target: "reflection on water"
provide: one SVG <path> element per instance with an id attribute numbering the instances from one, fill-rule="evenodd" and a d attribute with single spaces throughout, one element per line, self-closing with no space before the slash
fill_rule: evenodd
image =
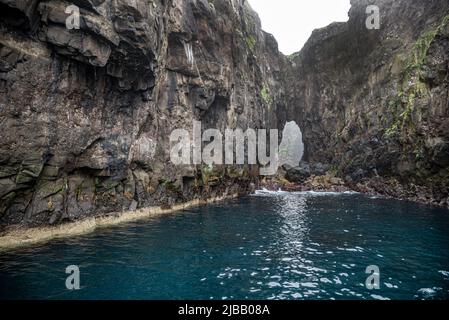
<path id="1" fill-rule="evenodd" d="M 0 298 L 99 299 L 348 299 L 449 299 L 449 211 L 409 203 L 383 199 L 372 199 L 358 194 L 314 193 L 294 193 L 261 191 L 254 196 L 99 231 L 93 234 L 65 240 L 56 240 L 48 244 L 0 255 Z M 69 265 L 78 265 L 81 272 L 81 291 L 68 291 L 65 287 L 65 268 Z M 376 264 L 380 269 L 381 290 L 368 290 L 365 285 L 366 277 L 365 268 Z"/>

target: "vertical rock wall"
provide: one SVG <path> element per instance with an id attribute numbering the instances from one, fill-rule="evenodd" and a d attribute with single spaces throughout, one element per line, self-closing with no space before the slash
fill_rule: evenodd
<path id="1" fill-rule="evenodd" d="M 33 225 L 58 223 L 88 216 L 155 205 L 169 205 L 199 197 L 245 191 L 254 180 L 248 167 L 230 171 L 220 167 L 205 170 L 200 166 L 173 167 L 169 158 L 171 131 L 178 128 L 191 130 L 193 120 L 203 121 L 203 128 L 254 128 L 276 126 L 275 111 L 281 90 L 279 53 L 274 38 L 261 30 L 259 18 L 244 0 L 152 0 L 107 0 L 73 1 L 80 9 L 80 30 L 66 28 L 67 8 L 72 2 L 53 0 L 46 1 L 26 0 L 17 1 L 0 0 L 0 118 L 2 137 L 0 144 L 0 220 L 2 225 L 17 224 Z"/>
<path id="2" fill-rule="evenodd" d="M 302 50 L 284 60 L 286 108 L 281 114 L 280 120 L 296 120 L 303 130 L 307 161 L 328 164 L 333 172 L 353 184 L 367 179 L 382 177 L 386 180 L 391 179 L 407 188 L 410 197 L 435 204 L 448 205 L 449 185 L 449 2 L 444 0 L 421 0 L 411 1 L 389 0 L 353 0 L 348 23 L 336 23 L 315 31 Z M 367 30 L 365 22 L 368 16 L 366 9 L 368 5 L 377 5 L 380 10 L 380 30 Z M 387 190 L 375 190 L 399 197 L 398 186 Z"/>

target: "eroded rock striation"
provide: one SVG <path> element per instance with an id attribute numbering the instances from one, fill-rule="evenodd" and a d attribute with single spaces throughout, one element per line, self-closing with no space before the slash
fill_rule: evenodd
<path id="1" fill-rule="evenodd" d="M 299 124 L 304 135 L 306 158 L 313 170 L 330 171 L 356 186 L 382 190 L 370 183 L 379 176 L 378 186 L 391 178 L 414 195 L 421 194 L 430 202 L 447 205 L 449 173 L 449 116 L 448 97 L 449 3 L 444 0 L 420 1 L 392 0 L 353 0 L 348 23 L 335 23 L 314 33 L 301 52 L 289 57 L 280 54 L 273 36 L 261 30 L 260 19 L 245 0 L 93 0 L 81 1 L 45 0 L 0 0 L 0 120 L 2 131 L 0 145 L 0 227 L 18 224 L 29 226 L 53 224 L 149 206 L 168 206 L 196 198 L 248 192 L 258 181 L 258 166 L 229 167 L 175 166 L 170 162 L 169 134 L 176 128 L 191 130 L 193 121 L 200 120 L 204 128 L 231 129 L 283 128 L 284 124 L 293 120 Z M 381 30 L 366 30 L 366 5 L 375 3 L 381 8 Z M 80 29 L 66 28 L 67 7 L 73 4 L 80 8 Z M 310 177 L 307 165 L 302 165 L 300 174 L 289 173 L 291 177 Z"/>
<path id="2" fill-rule="evenodd" d="M 259 18 L 244 0 L 223 1 L 187 0 L 110 0 L 72 1 L 0 0 L 0 120 L 2 127 L 0 146 L 0 217 L 2 225 L 19 224 L 32 225 L 51 224 L 74 220 L 88 216 L 158 205 L 168 207 L 174 203 L 204 197 L 248 191 L 257 176 L 253 168 L 205 168 L 198 166 L 175 167 L 169 160 L 169 138 L 171 131 L 177 128 L 191 130 L 193 120 L 201 120 L 204 128 L 260 128 L 275 125 L 276 93 L 281 92 L 280 75 L 280 57 L 275 39 L 261 30 Z M 80 29 L 66 29 L 66 8 L 75 3 L 80 9 Z M 260 92 L 272 93 L 269 99 Z"/>
<path id="3" fill-rule="evenodd" d="M 300 52 L 289 57 L 284 62 L 286 108 L 283 117 L 297 122 L 303 131 L 306 148 L 306 161 L 312 164 L 321 163 L 330 166 L 330 171 L 344 179 L 356 189 L 445 206 L 449 205 L 449 41 L 449 2 L 444 0 L 416 1 L 384 0 L 353 0 L 348 23 L 334 23 L 325 28 L 316 30 Z M 380 12 L 380 29 L 367 30 L 365 22 L 367 5 L 378 5 Z M 290 173 L 294 179 L 305 180 L 310 173 L 305 164 Z"/>

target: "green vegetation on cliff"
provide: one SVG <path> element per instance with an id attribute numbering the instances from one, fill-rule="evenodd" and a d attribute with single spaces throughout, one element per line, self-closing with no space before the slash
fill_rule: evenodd
<path id="1" fill-rule="evenodd" d="M 412 131 L 416 131 L 416 126 L 413 120 L 413 114 L 415 111 L 416 99 L 429 98 L 429 91 L 428 86 L 423 80 L 425 64 L 429 49 L 437 36 L 449 23 L 449 15 L 446 15 L 438 26 L 422 34 L 412 47 L 411 53 L 407 60 L 398 88 L 398 94 L 389 102 L 389 106 L 395 109 L 395 120 L 391 126 L 386 130 L 386 135 L 391 138 L 405 130 Z"/>

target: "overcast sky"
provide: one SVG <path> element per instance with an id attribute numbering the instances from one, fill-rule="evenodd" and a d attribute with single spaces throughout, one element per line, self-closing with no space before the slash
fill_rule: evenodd
<path id="1" fill-rule="evenodd" d="M 279 45 L 279 50 L 285 54 L 290 54 L 298 51 L 302 48 L 314 29 L 324 27 L 335 21 L 347 21 L 350 7 L 350 0 L 248 0 L 252 7 L 259 14 L 262 24 L 262 26 L 265 31 L 273 34 L 277 40 Z"/>

